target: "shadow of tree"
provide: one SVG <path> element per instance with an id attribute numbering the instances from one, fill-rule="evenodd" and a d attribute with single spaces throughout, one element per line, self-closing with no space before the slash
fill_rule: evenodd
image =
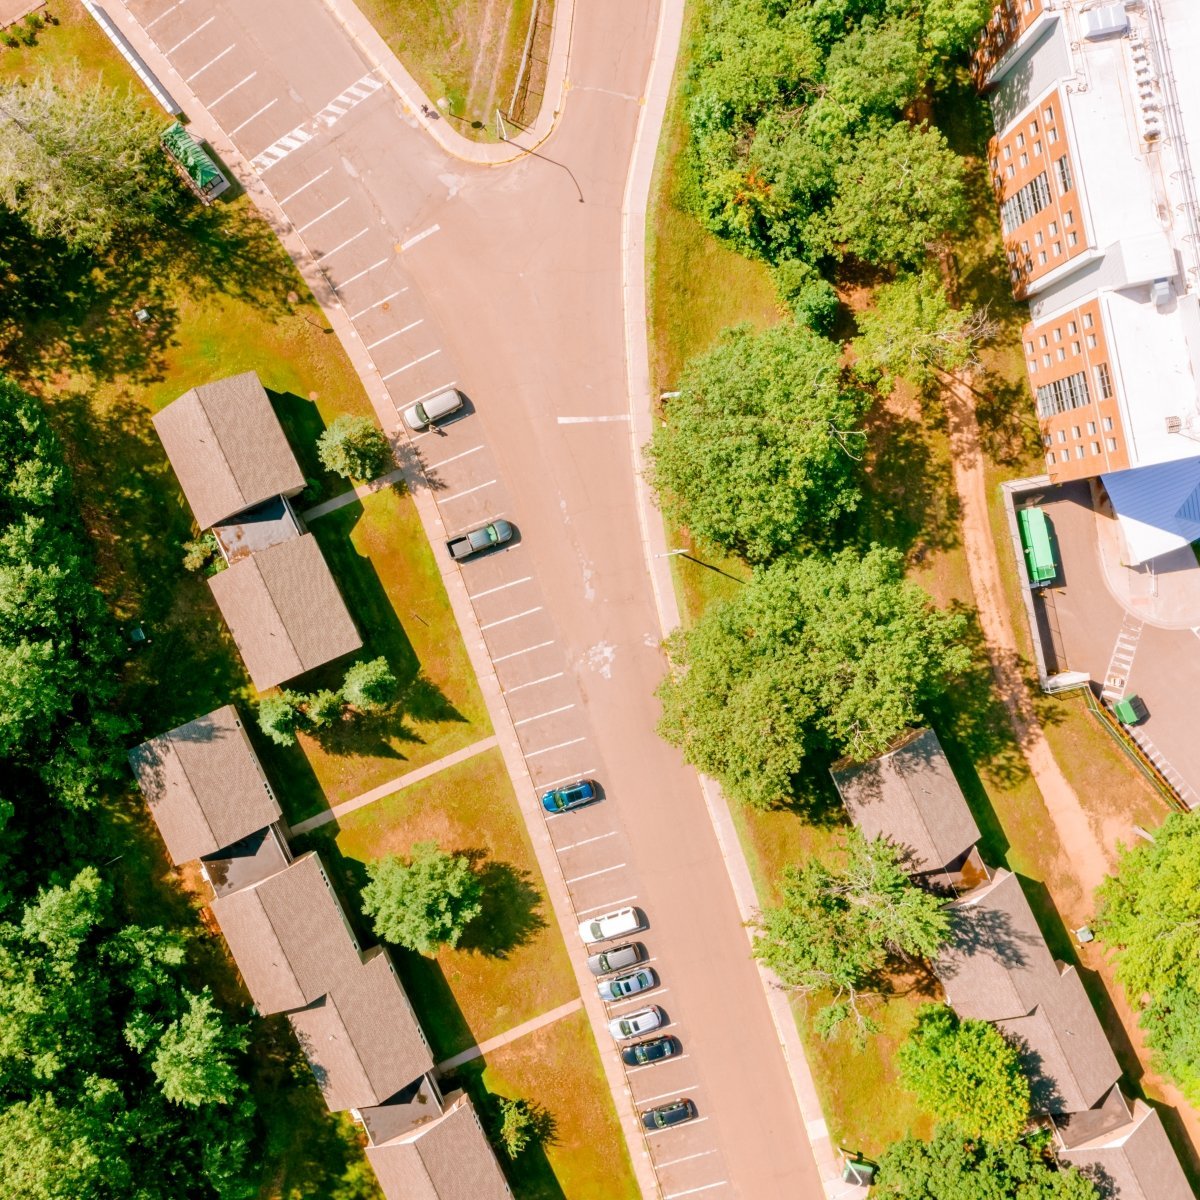
<path id="1" fill-rule="evenodd" d="M 467 926 L 459 944 L 459 949 L 498 959 L 506 958 L 515 950 L 526 945 L 548 926 L 543 911 L 545 898 L 535 884 L 529 871 L 504 862 L 486 861 L 485 851 L 473 850 L 465 852 L 472 861 L 483 888 L 480 915 Z"/>

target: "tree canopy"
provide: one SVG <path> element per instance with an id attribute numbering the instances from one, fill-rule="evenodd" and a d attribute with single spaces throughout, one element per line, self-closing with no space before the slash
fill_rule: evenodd
<path id="1" fill-rule="evenodd" d="M 922 1107 L 940 1121 L 954 1122 L 965 1135 L 993 1142 L 1012 1141 L 1024 1131 L 1030 1117 L 1030 1086 L 1016 1049 L 995 1026 L 982 1020 L 961 1020 L 945 1005 L 928 1005 L 919 1013 L 916 1026 L 896 1055 L 901 1083 L 915 1094 Z"/>
<path id="2" fill-rule="evenodd" d="M 859 391 L 842 385 L 837 345 L 797 324 L 786 323 L 762 332 L 745 325 L 725 331 L 715 348 L 688 363 L 680 381 L 680 394 L 672 399 L 647 451 L 650 462 L 649 477 L 667 514 L 702 541 L 760 563 L 796 546 L 828 540 L 832 523 L 857 504 L 859 465 L 848 440 L 865 406 Z"/>
<path id="3" fill-rule="evenodd" d="M 927 1142 L 911 1136 L 893 1145 L 883 1154 L 873 1195 L 885 1200 L 1102 1200 L 1096 1186 L 1072 1167 L 1060 1167 L 1051 1157 L 1043 1140 L 988 1142 L 969 1137 L 951 1124 L 939 1126 L 932 1140 Z"/>
<path id="4" fill-rule="evenodd" d="M 380 938 L 423 954 L 433 954 L 444 945 L 457 946 L 468 925 L 481 913 L 482 883 L 466 855 L 454 855 L 442 850 L 433 841 L 414 844 L 408 862 L 396 855 L 368 864 L 369 881 L 362 891 L 362 908 L 373 920 L 373 927 Z"/>
<path id="5" fill-rule="evenodd" d="M 912 884 L 897 847 L 880 838 L 870 842 L 855 828 L 847 836 L 845 865 L 838 870 L 815 858 L 785 870 L 782 881 L 783 903 L 763 910 L 756 925 L 755 954 L 778 975 L 782 983 L 804 994 L 830 997 L 818 1013 L 817 1026 L 826 1036 L 850 1018 L 862 1033 L 873 1031 L 875 1023 L 859 1003 L 864 991 L 876 985 L 889 957 L 932 957 L 944 943 L 951 927 L 942 899 Z"/>
<path id="6" fill-rule="evenodd" d="M 341 415 L 319 436 L 317 443 L 318 456 L 323 466 L 328 470 L 352 479 L 372 480 L 394 467 L 395 463 L 390 444 L 376 423 L 368 417 Z"/>
<path id="7" fill-rule="evenodd" d="M 667 642 L 671 670 L 658 692 L 664 708 L 659 730 L 696 767 L 719 778 L 731 797 L 765 808 L 789 799 L 806 754 L 818 749 L 862 761 L 886 749 L 969 662 L 969 652 L 959 643 L 965 619 L 933 608 L 926 593 L 904 579 L 901 555 L 875 546 L 863 554 L 848 550 L 829 558 L 783 559 L 757 572 L 732 600 L 712 606 L 692 629 L 676 631 Z"/>

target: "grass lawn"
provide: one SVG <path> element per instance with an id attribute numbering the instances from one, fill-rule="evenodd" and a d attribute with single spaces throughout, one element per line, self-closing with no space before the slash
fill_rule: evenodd
<path id="1" fill-rule="evenodd" d="M 486 1124 L 495 1109 L 496 1097 L 521 1098 L 553 1119 L 553 1137 L 542 1147 L 531 1147 L 513 1163 L 500 1154 L 517 1200 L 634 1200 L 639 1195 L 622 1133 L 607 1098 L 607 1084 L 585 1013 L 579 1012 L 525 1036 L 460 1069 L 458 1078 L 471 1094 Z"/>
<path id="2" fill-rule="evenodd" d="M 444 849 L 476 857 L 487 888 L 484 913 L 469 929 L 457 949 L 446 949 L 432 959 L 396 948 L 395 961 L 437 1059 L 441 1060 L 567 1002 L 577 994 L 573 973 L 544 897 L 543 881 L 499 750 L 495 748 L 317 830 L 302 839 L 303 847 L 319 849 L 356 912 L 358 893 L 366 881 L 365 865 L 389 854 L 406 855 L 414 842 L 434 840 Z"/>
<path id="3" fill-rule="evenodd" d="M 359 0 L 360 9 L 436 106 L 449 116 L 454 130 L 468 136 L 494 141 L 496 108 L 500 108 L 508 120 L 536 0 L 377 0 Z M 528 125 L 537 117 L 537 99 L 543 91 L 554 0 L 537 0 L 536 30 L 526 70 L 531 73 L 527 87 L 531 103 L 523 110 L 519 99 L 512 119 Z"/>

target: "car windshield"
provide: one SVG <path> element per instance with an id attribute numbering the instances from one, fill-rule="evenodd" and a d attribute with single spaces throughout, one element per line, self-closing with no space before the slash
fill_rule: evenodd
<path id="1" fill-rule="evenodd" d="M 589 927 L 591 937 L 595 940 L 600 939 L 603 935 L 603 930 L 601 924 L 594 920 Z"/>
<path id="2" fill-rule="evenodd" d="M 429 418 L 426 411 L 421 403 L 419 402 L 414 405 L 414 412 L 419 422 L 423 424 L 429 423 Z"/>

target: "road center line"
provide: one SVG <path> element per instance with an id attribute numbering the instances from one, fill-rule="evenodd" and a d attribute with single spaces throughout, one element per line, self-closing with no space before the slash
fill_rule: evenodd
<path id="1" fill-rule="evenodd" d="M 305 224 L 297 228 L 296 233 L 301 234 L 327 216 L 331 214 L 350 202 L 348 196 L 341 201 L 310 220 Z"/>
<path id="2" fill-rule="evenodd" d="M 559 425 L 615 422 L 625 422 L 629 420 L 629 414 L 616 414 L 612 415 L 586 416 L 579 417 L 571 416 L 560 416 L 556 419 Z"/>
<path id="3" fill-rule="evenodd" d="M 465 497 L 495 484 L 498 480 L 494 479 L 450 495 L 438 497 L 438 503 L 440 504 Z"/>
<path id="4" fill-rule="evenodd" d="M 384 382 L 401 373 L 433 357 L 441 352 L 440 348 L 432 351 L 412 361 L 382 377 Z"/>
<path id="5" fill-rule="evenodd" d="M 232 86 L 212 101 L 209 101 L 207 107 L 211 108 L 222 101 L 238 89 L 257 76 L 257 71 L 255 70 L 237 83 Z"/>
<path id="6" fill-rule="evenodd" d="M 564 706 L 530 717 L 514 722 L 514 728 L 518 728 L 524 725 L 552 716 L 568 711 L 576 707 L 575 703 L 571 703 Z"/>
<path id="7" fill-rule="evenodd" d="M 524 689 L 535 686 L 563 677 L 565 673 L 561 671 L 513 687 L 505 690 L 504 695 L 510 695 Z"/>
<path id="8" fill-rule="evenodd" d="M 535 613 L 543 610 L 541 605 L 489 623 L 479 627 L 482 631 L 505 624 Z"/>
<path id="9" fill-rule="evenodd" d="M 615 911 L 620 908 L 625 906 L 631 901 L 638 899 L 638 895 L 632 895 L 617 900 L 594 906 L 590 908 L 576 910 L 576 916 L 583 916 L 588 913 L 602 911 Z"/>
<path id="10" fill-rule="evenodd" d="M 584 874 L 580 876 L 565 880 L 565 883 L 569 885 L 606 874 L 624 868 L 627 864 L 623 862 L 606 868 Z"/>
<path id="11" fill-rule="evenodd" d="M 206 70 L 235 49 L 236 43 L 234 43 L 208 61 L 190 75 L 185 77 L 185 82 L 190 83 Z"/>
<path id="12" fill-rule="evenodd" d="M 290 194 L 277 202 L 282 206 L 288 203 L 331 172 L 332 168 L 327 168 L 314 177 Z"/>
<path id="13" fill-rule="evenodd" d="M 525 649 L 499 656 L 492 659 L 493 664 L 511 659 L 533 651 L 553 645 L 554 641 L 550 640 L 525 648 Z"/>
<path id="14" fill-rule="evenodd" d="M 511 587 L 531 581 L 532 577 L 526 576 L 474 594 L 469 594 L 469 598 L 473 601 L 507 589 Z"/>
<path id="15" fill-rule="evenodd" d="M 277 102 L 277 97 L 271 100 L 229 132 L 231 138 L 260 116 L 273 107 Z"/>
<path id="16" fill-rule="evenodd" d="M 430 227 L 415 235 L 402 243 L 399 248 L 402 252 L 417 244 L 434 233 L 440 230 L 440 225 L 435 224 Z"/>
<path id="17" fill-rule="evenodd" d="M 418 319 L 398 330 L 381 338 L 367 346 L 366 349 L 370 350 L 391 340 L 405 333 L 423 323 L 423 319 Z"/>
<path id="18" fill-rule="evenodd" d="M 350 320 L 353 321 L 402 294 L 409 289 L 404 287 L 390 293 L 386 296 L 363 309 L 358 312 L 351 315 Z"/>
<path id="19" fill-rule="evenodd" d="M 324 262 L 325 260 L 354 242 L 369 232 L 369 228 L 364 228 L 358 233 L 319 257 L 315 260 L 317 264 Z"/>
<path id="20" fill-rule="evenodd" d="M 580 743 L 586 741 L 586 737 L 581 736 L 577 738 L 535 751 L 527 752 L 525 755 L 526 759 L 532 758 Z"/>
<path id="21" fill-rule="evenodd" d="M 173 54 L 184 45 L 209 25 L 213 23 L 216 19 L 215 15 L 203 22 L 190 33 L 165 52 L 168 57 Z"/>
<path id="22" fill-rule="evenodd" d="M 386 258 L 377 262 L 343 282 L 334 286 L 333 290 L 337 292 L 355 282 L 379 267 L 390 261 Z"/>
<path id="23" fill-rule="evenodd" d="M 603 834 L 594 836 L 580 841 L 559 847 L 556 847 L 556 851 L 560 853 L 587 845 L 597 841 L 606 839 L 618 835 L 616 830 Z"/>
<path id="24" fill-rule="evenodd" d="M 484 449 L 483 445 L 480 445 L 435 463 L 425 465 L 426 471 L 432 471 L 437 470 L 455 461 Z"/>

